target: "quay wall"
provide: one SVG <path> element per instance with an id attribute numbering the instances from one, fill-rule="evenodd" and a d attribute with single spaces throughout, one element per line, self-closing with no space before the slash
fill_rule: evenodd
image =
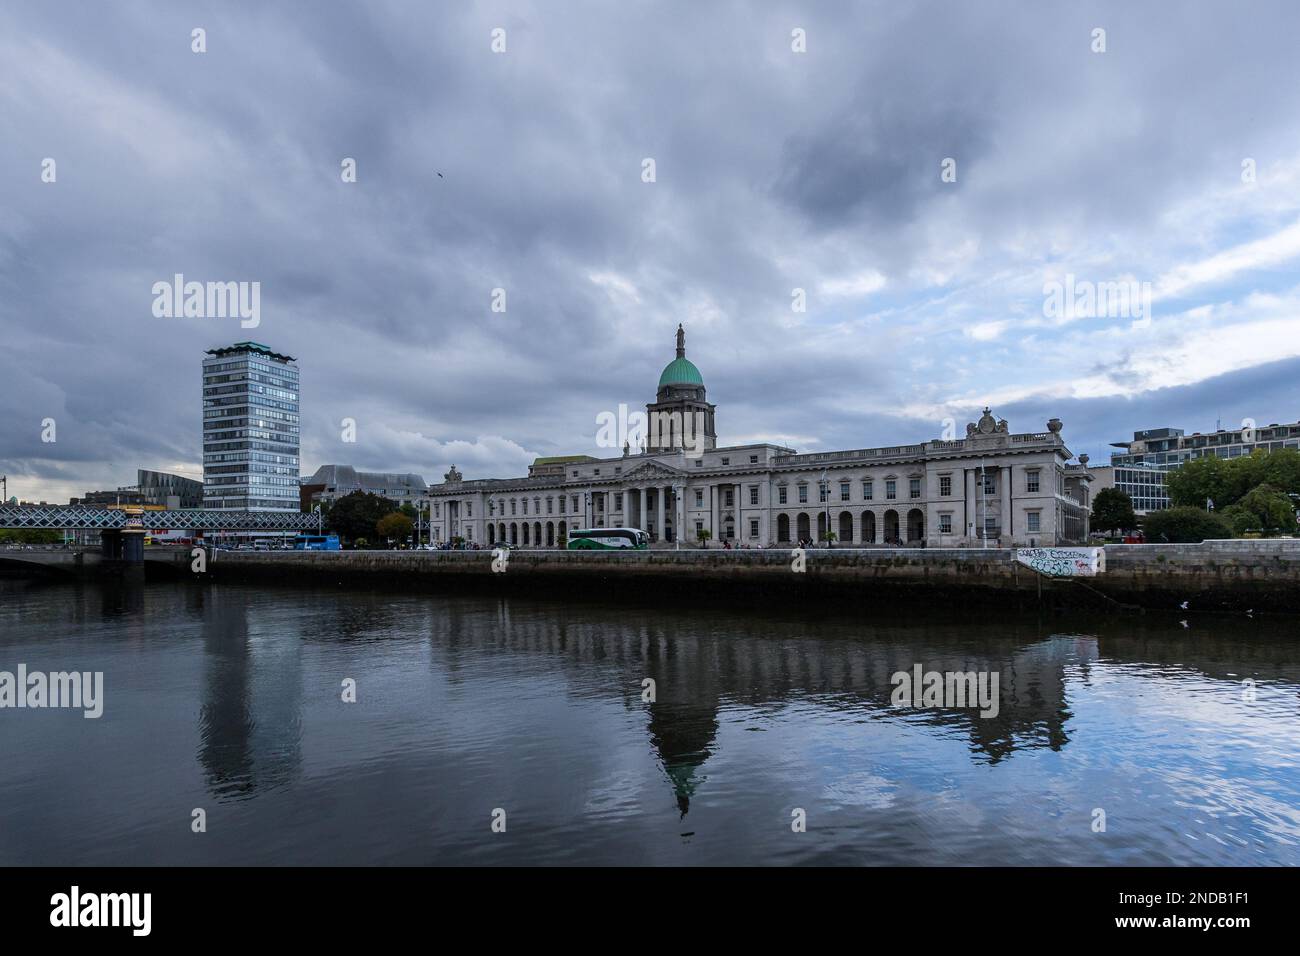
<path id="1" fill-rule="evenodd" d="M 808 549 L 804 573 L 792 572 L 792 553 L 786 549 L 744 550 L 700 549 L 606 552 L 511 550 L 504 572 L 493 572 L 493 551 L 218 552 L 204 575 L 191 574 L 189 551 L 148 555 L 150 576 L 172 573 L 208 581 L 526 595 L 566 599 L 645 598 L 653 600 L 822 601 L 840 607 L 880 608 L 898 602 L 957 608 L 967 605 L 1075 607 L 1120 610 L 1137 607 L 1179 612 L 1246 611 L 1300 613 L 1300 539 L 1208 542 L 1197 545 L 1106 545 L 1106 571 L 1092 578 L 1050 579 L 1015 561 L 1010 549 Z"/>

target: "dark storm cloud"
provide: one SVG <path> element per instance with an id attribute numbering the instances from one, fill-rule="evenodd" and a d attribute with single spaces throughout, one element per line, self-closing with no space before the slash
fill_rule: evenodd
<path id="1" fill-rule="evenodd" d="M 1028 430 L 1070 408 L 1070 428 L 1114 438 L 1148 424 L 1149 376 L 1084 341 L 1050 372 L 1064 379 L 1102 366 L 1127 399 L 1072 401 L 1027 381 L 1042 366 L 1020 335 L 986 343 L 964 337 L 969 324 L 1035 311 L 1036 268 L 1073 242 L 1118 272 L 1156 269 L 1169 211 L 1199 199 L 1246 154 L 1291 161 L 1296 143 L 1291 43 L 1299 17 L 1288 3 L 1182 5 L 1177 18 L 1159 5 L 969 4 L 342 4 L 240 2 L 203 4 L 15 4 L 0 13 L 0 464 L 32 498 L 131 482 L 136 468 L 193 468 L 200 460 L 199 366 L 204 349 L 250 338 L 299 357 L 302 371 L 304 473 L 330 460 L 439 477 L 453 459 L 467 475 L 518 473 L 534 453 L 593 452 L 596 413 L 649 400 L 680 320 L 709 387 L 723 439 L 773 437 L 809 448 L 860 447 L 935 438 L 941 425 L 907 409 L 1026 379 L 1027 398 L 997 410 Z M 150 286 L 172 276 L 262 283 L 262 325 L 243 330 L 234 319 L 154 319 Z M 1213 379 L 1184 390 L 1175 423 L 1212 420 Z M 959 163 L 955 188 L 939 184 L 939 162 L 950 155 Z M 1105 57 L 1088 52 L 1089 30 L 1108 28 Z M 58 160 L 58 183 L 40 183 L 41 158 Z M 807 29 L 808 54 L 790 53 L 790 30 Z M 339 441 L 342 418 L 358 420 L 357 444 Z M 790 312 L 793 288 L 809 290 L 808 313 Z M 191 53 L 190 30 L 206 28 L 208 53 Z M 489 51 L 492 28 L 507 29 L 507 53 Z M 357 159 L 358 183 L 340 182 L 343 158 Z M 58 443 L 40 442 L 40 421 L 57 420 Z M 489 312 L 491 290 L 506 289 L 508 312 Z M 640 181 L 645 157 L 657 163 L 655 184 Z"/>

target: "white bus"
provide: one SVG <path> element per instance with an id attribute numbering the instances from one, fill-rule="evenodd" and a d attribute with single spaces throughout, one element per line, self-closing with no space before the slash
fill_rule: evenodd
<path id="1" fill-rule="evenodd" d="M 649 543 L 647 532 L 632 528 L 594 528 L 570 530 L 567 548 L 571 550 L 607 550 L 627 548 L 638 550 L 647 550 Z"/>

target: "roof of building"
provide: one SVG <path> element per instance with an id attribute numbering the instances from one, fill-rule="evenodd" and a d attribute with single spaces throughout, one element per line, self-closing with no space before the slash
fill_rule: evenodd
<path id="1" fill-rule="evenodd" d="M 693 362 L 683 357 L 675 359 L 666 366 L 661 374 L 659 381 L 659 388 L 668 385 L 704 385 L 701 374 Z"/>
<path id="2" fill-rule="evenodd" d="M 583 455 L 568 455 L 564 456 L 559 456 L 539 457 L 534 460 L 533 465 L 547 465 L 552 464 L 594 460 L 591 456 Z"/>
<path id="3" fill-rule="evenodd" d="M 680 323 L 676 335 L 676 358 L 666 366 L 661 374 L 659 381 L 659 388 L 670 385 L 689 385 L 703 387 L 704 383 L 698 369 L 692 362 L 685 358 L 685 335 L 683 327 Z"/>
<path id="4" fill-rule="evenodd" d="M 255 342 L 248 341 L 238 343 L 225 347 L 207 350 L 206 354 L 220 356 L 242 352 L 254 352 L 278 360 L 288 362 L 297 361 L 294 357 L 273 351 L 267 346 Z"/>
<path id="5" fill-rule="evenodd" d="M 312 476 L 300 480 L 303 485 L 320 485 L 340 491 L 351 491 L 358 490 L 381 493 L 391 491 L 414 493 L 423 493 L 428 486 L 421 475 L 410 473 L 381 473 L 358 471 L 351 465 L 321 465 Z"/>

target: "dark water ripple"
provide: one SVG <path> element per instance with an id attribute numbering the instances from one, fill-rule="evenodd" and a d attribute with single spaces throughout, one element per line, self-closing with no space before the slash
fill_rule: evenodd
<path id="1" fill-rule="evenodd" d="M 131 592 L 90 586 L 0 590 L 0 669 L 104 671 L 106 714 L 96 721 L 71 711 L 0 710 L 0 864 L 470 864 L 481 863 L 1294 865 L 1300 861 L 1300 638 L 1292 621 L 1197 619 L 1187 628 L 1158 618 L 1084 622 L 1022 618 L 878 621 L 716 609 L 671 610 L 509 600 L 151 585 Z M 999 716 L 983 720 L 968 710 L 894 708 L 889 675 L 919 662 L 928 669 L 998 671 L 1002 690 Z M 193 809 L 206 810 L 208 833 L 191 833 Z M 357 704 L 340 701 L 344 678 L 357 681 Z M 795 809 L 807 813 L 807 833 L 790 830 Z M 505 809 L 506 833 L 490 831 L 496 809 Z M 644 678 L 655 680 L 656 700 L 642 702 Z M 1092 832 L 1095 809 L 1105 811 L 1106 832 Z M 1254 701 L 1243 699 L 1246 679 L 1257 682 Z"/>

